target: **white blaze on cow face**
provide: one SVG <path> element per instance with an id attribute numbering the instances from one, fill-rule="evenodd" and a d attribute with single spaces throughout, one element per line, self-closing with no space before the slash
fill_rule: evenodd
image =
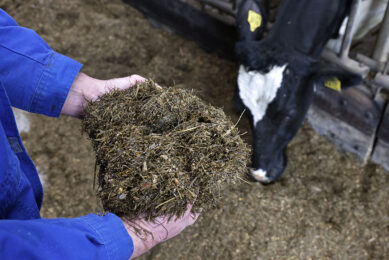
<path id="1" fill-rule="evenodd" d="M 281 66 L 274 66 L 269 72 L 264 74 L 257 71 L 247 71 L 245 67 L 241 65 L 239 70 L 238 81 L 239 95 L 243 103 L 250 111 L 253 116 L 254 122 L 253 121 L 254 126 L 262 119 L 266 112 L 268 105 L 275 99 L 277 92 L 281 85 L 283 78 L 283 73 L 287 65 L 287 64 Z"/>
<path id="2" fill-rule="evenodd" d="M 267 172 L 261 169 L 256 169 L 258 170 L 251 170 L 251 173 L 254 179 L 256 179 L 257 181 L 266 182 L 264 183 L 269 182 L 269 180 L 266 176 Z"/>

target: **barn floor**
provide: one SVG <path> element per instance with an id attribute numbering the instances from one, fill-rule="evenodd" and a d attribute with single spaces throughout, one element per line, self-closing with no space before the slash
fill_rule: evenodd
<path id="1" fill-rule="evenodd" d="M 243 183 L 230 188 L 223 195 L 223 205 L 212 211 L 204 212 L 196 224 L 176 238 L 157 247 L 140 259 L 344 259 L 385 259 L 389 254 L 389 176 L 380 166 L 370 165 L 362 167 L 360 162 L 351 156 L 339 153 L 334 146 L 312 130 L 306 123 L 289 147 L 289 165 L 281 181 L 271 186 Z M 98 78 L 117 77 L 135 73 L 149 77 L 163 85 L 175 85 L 197 90 L 199 95 L 214 105 L 222 107 L 236 121 L 238 117 L 232 105 L 231 98 L 236 76 L 236 65 L 204 52 L 193 43 L 171 34 L 152 27 L 139 13 L 119 0 L 65 0 L 61 1 L 47 0 L 0 0 L 0 6 L 12 15 L 21 25 L 34 29 L 57 51 L 70 56 L 85 64 L 83 71 Z M 42 215 L 49 218 L 78 216 L 100 210 L 93 189 L 94 155 L 88 140 L 81 133 L 79 120 L 66 117 L 55 119 L 30 114 L 30 131 L 23 134 L 23 140 L 45 183 L 45 194 Z M 243 121 L 239 124 L 243 132 L 248 130 L 247 122 Z"/>

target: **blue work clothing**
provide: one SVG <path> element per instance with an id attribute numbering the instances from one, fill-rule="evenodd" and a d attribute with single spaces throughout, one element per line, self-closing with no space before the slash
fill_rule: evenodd
<path id="1" fill-rule="evenodd" d="M 92 214 L 76 218 L 42 219 L 39 212 L 42 203 L 43 191 L 37 172 L 33 163 L 22 144 L 11 107 L 12 106 L 31 112 L 43 114 L 54 117 L 58 117 L 74 79 L 82 67 L 80 63 L 53 51 L 34 31 L 20 26 L 4 11 L 0 8 L 0 259 L 128 259 L 133 253 L 133 243 L 119 217 L 110 213 L 104 215 Z"/>

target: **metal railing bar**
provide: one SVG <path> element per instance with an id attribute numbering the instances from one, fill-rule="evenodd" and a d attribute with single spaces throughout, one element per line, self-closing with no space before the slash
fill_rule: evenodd
<path id="1" fill-rule="evenodd" d="M 358 9 L 360 4 L 360 0 L 354 0 L 352 5 L 350 14 L 345 33 L 341 49 L 340 55 L 341 59 L 348 58 L 351 45 L 353 36 L 354 35 L 355 27 L 356 16 L 358 12 Z"/>
<path id="2" fill-rule="evenodd" d="M 375 50 L 373 56 L 373 58 L 379 62 L 384 62 L 388 59 L 389 49 L 389 6 L 387 6 L 384 18 L 382 22 L 377 42 L 375 46 Z"/>

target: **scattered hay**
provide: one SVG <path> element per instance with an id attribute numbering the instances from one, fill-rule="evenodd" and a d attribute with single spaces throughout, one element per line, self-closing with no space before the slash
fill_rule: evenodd
<path id="1" fill-rule="evenodd" d="M 223 184 L 235 183 L 246 170 L 249 152 L 247 145 L 242 140 L 238 131 L 222 110 L 206 104 L 188 90 L 173 88 L 160 89 L 150 81 L 124 91 L 114 91 L 101 97 L 99 101 L 88 105 L 83 122 L 83 129 L 91 138 L 96 155 L 96 162 L 99 167 L 99 186 L 98 195 L 102 200 L 105 210 L 127 217 L 145 216 L 149 219 L 164 215 L 170 216 L 181 215 L 185 212 L 188 203 L 192 203 L 194 212 L 213 207 L 217 204 Z"/>

